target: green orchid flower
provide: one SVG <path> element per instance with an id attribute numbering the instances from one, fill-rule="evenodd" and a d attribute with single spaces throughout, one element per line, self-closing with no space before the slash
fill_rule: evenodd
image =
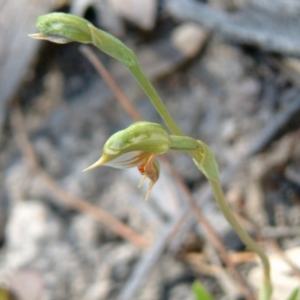
<path id="1" fill-rule="evenodd" d="M 203 146 L 197 140 L 187 137 L 169 135 L 165 128 L 159 124 L 142 121 L 133 124 L 125 129 L 113 134 L 104 145 L 102 155 L 99 160 L 83 171 L 87 171 L 103 165 L 109 166 L 120 169 L 137 167 L 143 177 L 139 185 L 139 187 L 144 183 L 147 178 L 150 179 L 150 183 L 146 197 L 146 201 L 149 197 L 152 189 L 159 177 L 160 169 L 158 161 L 156 160 L 157 156 L 165 153 L 169 150 L 178 150 L 183 151 L 198 150 Z"/>
<path id="2" fill-rule="evenodd" d="M 137 167 L 143 177 L 139 186 L 143 184 L 148 177 L 150 182 L 146 197 L 146 201 L 149 197 L 152 189 L 159 177 L 160 169 L 159 163 L 156 159 L 157 156 L 166 152 L 170 149 L 170 138 L 166 130 L 161 125 L 148 122 L 137 122 L 125 129 L 114 134 L 108 139 L 103 148 L 103 152 L 101 158 L 92 165 L 83 171 L 87 171 L 103 165 L 109 166 L 120 169 Z"/>

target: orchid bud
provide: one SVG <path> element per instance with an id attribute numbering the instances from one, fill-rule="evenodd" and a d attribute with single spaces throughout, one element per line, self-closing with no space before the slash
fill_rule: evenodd
<path id="1" fill-rule="evenodd" d="M 136 58 L 133 52 L 118 39 L 106 32 L 95 27 L 87 20 L 77 16 L 70 14 L 56 12 L 40 16 L 37 20 L 36 26 L 40 32 L 36 34 L 30 34 L 30 38 L 45 40 L 56 43 L 62 44 L 71 42 L 92 43 L 102 51 L 125 64 L 125 66 L 130 67 L 137 64 Z"/>
<path id="2" fill-rule="evenodd" d="M 28 35 L 31 37 L 36 39 L 40 39 L 47 40 L 53 42 L 62 44 L 74 41 L 85 43 L 91 43 L 92 39 L 90 29 L 91 23 L 84 19 L 74 15 L 62 13 L 50 13 L 52 14 L 43 15 L 38 18 L 36 25 L 40 33 Z"/>
<path id="3" fill-rule="evenodd" d="M 148 122 L 137 122 L 127 128 L 116 133 L 108 139 L 103 148 L 103 152 L 101 158 L 94 164 L 84 170 L 85 171 L 90 170 L 99 166 L 105 165 L 121 169 L 125 168 L 138 167 L 139 170 L 144 176 L 140 185 L 141 185 L 147 177 L 151 180 L 146 198 L 147 200 L 154 183 L 158 180 L 159 174 L 159 164 L 155 159 L 157 155 L 167 152 L 170 148 L 170 139 L 168 133 L 161 125 Z"/>

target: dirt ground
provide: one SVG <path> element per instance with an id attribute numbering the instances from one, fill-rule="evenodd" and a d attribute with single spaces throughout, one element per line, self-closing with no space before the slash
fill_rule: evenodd
<path id="1" fill-rule="evenodd" d="M 136 168 L 123 170 L 104 167 L 82 173 L 84 169 L 99 159 L 105 141 L 114 133 L 130 125 L 139 114 L 143 120 L 164 124 L 150 102 L 127 70 L 119 63 L 90 46 L 82 47 L 76 43 L 60 45 L 28 39 L 27 34 L 34 32 L 35 17 L 26 12 L 26 18 L 13 29 L 20 37 L 18 54 L 13 53 L 12 34 L 0 51 L 0 102 L 2 110 L 0 118 L 0 288 L 0 299 L 91 300 L 193 300 L 192 284 L 197 280 L 217 299 L 255 299 L 262 270 L 257 258 L 238 238 L 217 207 L 206 180 L 186 153 L 170 151 L 160 158 L 161 173 L 148 202 L 144 201 L 147 185 L 137 188 L 142 177 Z M 297 27 L 300 8 L 296 1 L 266 1 L 190 1 L 145 1 L 144 7 L 130 0 L 125 8 L 121 1 L 55 1 L 39 6 L 39 14 L 53 11 L 76 12 L 100 27 L 116 35 L 135 52 L 143 68 L 174 118 L 186 135 L 202 140 L 210 146 L 217 159 L 227 200 L 241 224 L 265 250 L 271 262 L 274 287 L 273 300 L 287 299 L 292 290 L 300 285 L 300 49 L 295 39 L 300 36 Z M 101 62 L 118 86 L 110 88 L 104 75 L 98 73 L 95 57 Z M 119 86 L 134 107 L 128 110 L 115 94 Z M 15 14 L 5 1 L 0 2 L 0 20 L 6 20 L 5 9 Z M 34 5 L 35 0 L 20 1 L 20 9 Z M 4 35 L 5 30 L 0 21 L 0 35 Z M 222 247 L 216 247 L 215 232 Z M 35 45 L 22 48 L 21 42 Z M 197 11 L 205 15 L 197 20 Z M 226 257 L 234 268 L 228 267 Z"/>

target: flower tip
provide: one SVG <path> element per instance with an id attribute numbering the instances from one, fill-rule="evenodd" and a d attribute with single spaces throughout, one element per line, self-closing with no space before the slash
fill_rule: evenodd
<path id="1" fill-rule="evenodd" d="M 28 35 L 30 38 L 42 40 L 45 39 L 45 35 L 44 35 L 41 33 L 35 33 L 33 34 L 28 34 Z"/>
<path id="2" fill-rule="evenodd" d="M 144 175 L 141 180 L 138 186 L 139 189 L 144 183 L 147 178 L 147 177 L 148 176 Z"/>
<path id="3" fill-rule="evenodd" d="M 58 35 L 46 35 L 42 33 L 37 33 L 33 34 L 28 34 L 29 37 L 35 39 L 40 40 L 44 40 L 60 44 L 65 44 L 70 42 L 73 41 L 69 39 Z"/>
<path id="4" fill-rule="evenodd" d="M 153 187 L 155 183 L 156 182 L 152 182 L 152 180 L 149 184 L 146 196 L 145 197 L 145 201 L 148 201 Z"/>
<path id="5" fill-rule="evenodd" d="M 100 159 L 90 166 L 84 169 L 83 172 L 85 172 L 91 170 L 104 164 L 102 157 Z"/>
<path id="6" fill-rule="evenodd" d="M 147 192 L 145 197 L 145 201 L 148 201 L 153 187 L 157 180 L 156 179 L 152 180 L 154 179 L 150 179 L 150 181 Z M 141 182 L 139 183 L 138 187 L 141 187 L 147 178 L 147 175 L 144 175 L 142 178 Z"/>

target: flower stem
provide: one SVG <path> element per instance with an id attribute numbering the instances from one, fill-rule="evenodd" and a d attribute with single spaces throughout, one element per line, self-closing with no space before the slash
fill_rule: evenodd
<path id="1" fill-rule="evenodd" d="M 179 136 L 184 136 L 183 132 L 181 130 L 177 124 L 174 120 L 166 107 L 157 93 L 153 86 L 148 79 L 142 70 L 138 62 L 137 60 L 135 64 L 131 66 L 126 66 L 129 70 L 134 76 L 146 94 L 148 96 L 154 107 L 172 133 L 173 134 Z"/>
<path id="2" fill-rule="evenodd" d="M 260 258 L 263 266 L 264 274 L 264 279 L 262 285 L 261 291 L 264 291 L 264 293 L 260 293 L 259 299 L 263 300 L 264 299 L 269 299 L 271 295 L 272 291 L 270 276 L 270 264 L 268 259 L 266 255 L 262 249 L 248 234 L 245 230 L 240 224 L 235 217 L 226 201 L 222 188 L 219 182 L 213 180 L 209 180 L 211 186 L 217 203 L 222 211 L 224 215 L 229 223 L 234 229 L 238 235 L 245 245 L 257 254 Z"/>

